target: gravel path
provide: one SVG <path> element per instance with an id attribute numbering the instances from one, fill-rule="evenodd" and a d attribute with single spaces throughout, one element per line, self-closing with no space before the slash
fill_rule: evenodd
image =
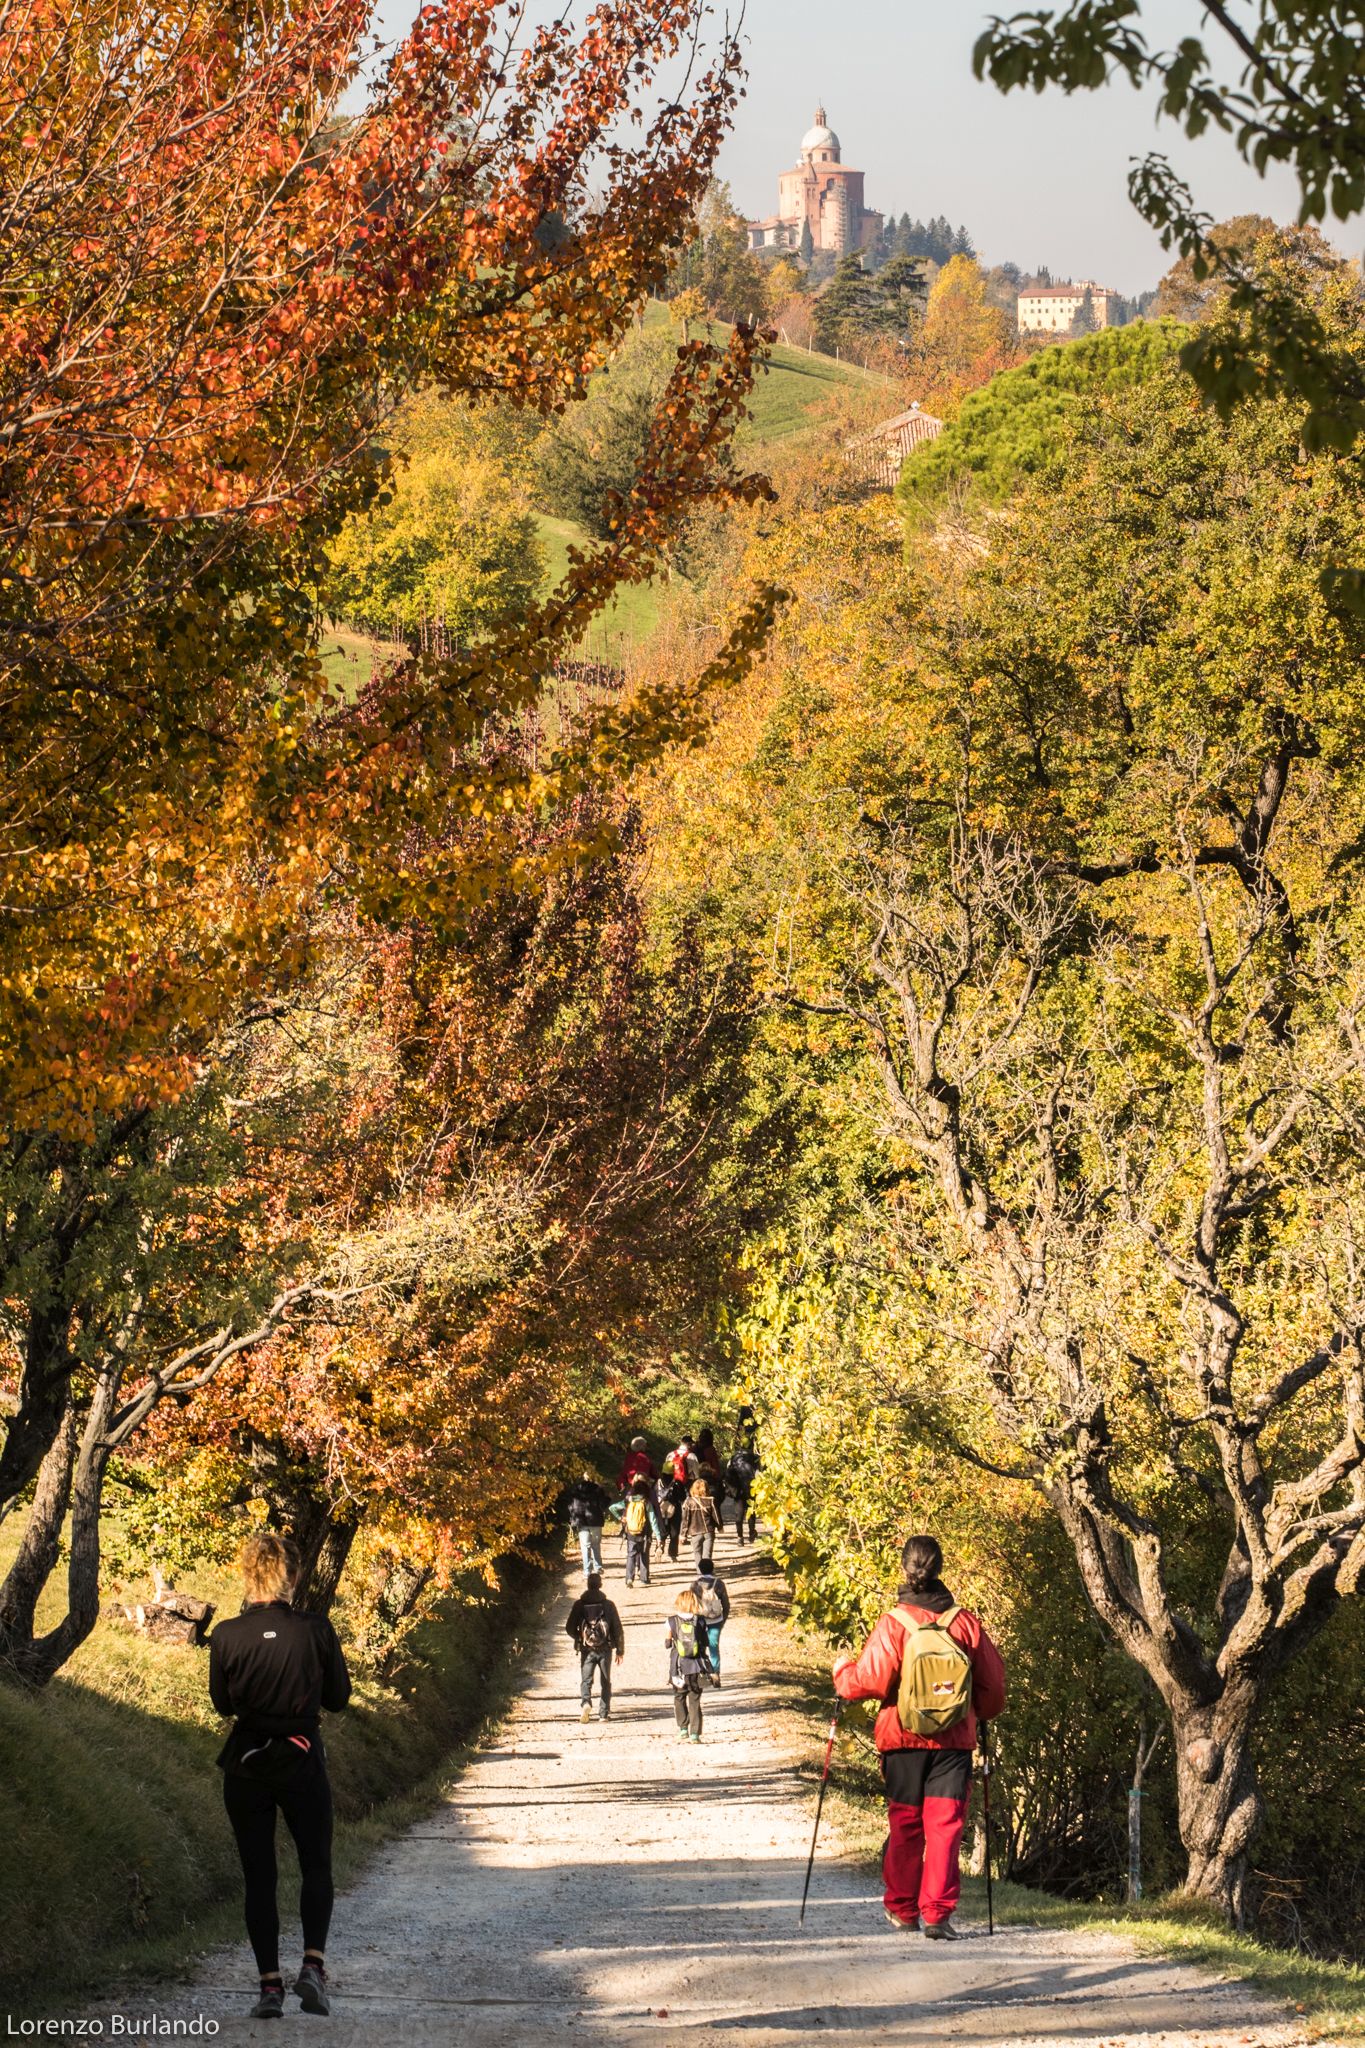
<path id="1" fill-rule="evenodd" d="M 865 1870 L 823 1848 L 804 1931 L 796 1920 L 813 1807 L 773 1742 L 746 1600 L 762 1585 L 750 1551 L 739 1564 L 728 1538 L 721 1561 L 736 1609 L 724 1638 L 725 1688 L 706 1694 L 706 1740 L 696 1748 L 675 1740 L 661 1623 L 688 1571 L 665 1563 L 650 1589 L 624 1590 L 611 1545 L 608 1588 L 626 1620 L 627 1649 L 610 1722 L 580 1725 L 576 1658 L 561 1625 L 579 1578 L 570 1570 L 538 1636 L 529 1681 L 496 1743 L 479 1754 L 438 1812 L 392 1842 L 337 1908 L 330 1959 L 336 2001 L 330 2024 L 298 2014 L 293 1999 L 283 2026 L 237 2019 L 250 1998 L 251 1962 L 244 1946 L 209 1959 L 193 1986 L 122 2010 L 153 2022 L 212 2015 L 223 2043 L 306 2038 L 321 2048 L 382 2048 L 459 2042 L 473 2048 L 524 2048 L 564 2040 L 610 2048 L 708 2038 L 747 2048 L 771 2048 L 802 2036 L 842 2034 L 866 2048 L 935 2043 L 1082 2048 L 1285 2048 L 1300 2037 L 1246 1990 L 1131 1951 L 1110 1937 L 1018 1928 L 937 1946 L 888 1928 Z"/>

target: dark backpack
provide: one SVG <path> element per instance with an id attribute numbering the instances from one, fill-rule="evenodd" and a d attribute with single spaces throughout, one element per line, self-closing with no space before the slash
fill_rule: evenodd
<path id="1" fill-rule="evenodd" d="M 584 1610 L 580 1626 L 580 1645 L 583 1650 L 597 1652 L 607 1649 L 611 1642 L 611 1632 L 605 1605 Z"/>

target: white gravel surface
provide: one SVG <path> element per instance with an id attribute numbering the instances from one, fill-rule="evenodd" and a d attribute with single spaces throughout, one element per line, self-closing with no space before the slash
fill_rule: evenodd
<path id="1" fill-rule="evenodd" d="M 796 1922 L 814 1803 L 775 1742 L 745 1603 L 761 1583 L 752 1559 L 726 1539 L 721 1560 L 736 1610 L 724 1635 L 725 1687 L 707 1694 L 704 1743 L 677 1742 L 662 1643 L 663 1618 L 691 1570 L 665 1563 L 650 1588 L 624 1589 L 612 1546 L 607 1587 L 626 1620 L 627 1648 L 609 1723 L 580 1725 L 577 1659 L 561 1627 L 580 1577 L 565 1567 L 562 1598 L 541 1625 L 525 1688 L 495 1744 L 480 1752 L 439 1810 L 392 1842 L 337 1905 L 329 1960 L 335 1997 L 331 2021 L 303 2016 L 292 1997 L 284 2023 L 246 2021 L 254 1977 L 245 1945 L 210 1957 L 193 1984 L 121 2007 L 131 2022 L 214 2018 L 219 2042 L 306 2040 L 339 2048 L 459 2043 L 474 2048 L 529 2048 L 563 2039 L 610 2048 L 708 2039 L 755 2048 L 838 2034 L 869 2048 L 944 2042 L 1008 2048 L 1285 2048 L 1302 2037 L 1252 1993 L 1097 1935 L 975 1925 L 961 1944 L 932 1944 L 888 1928 L 868 1873 L 824 1840 L 804 1930 Z M 293 1850 L 283 1846 L 286 1966 L 295 1953 Z"/>

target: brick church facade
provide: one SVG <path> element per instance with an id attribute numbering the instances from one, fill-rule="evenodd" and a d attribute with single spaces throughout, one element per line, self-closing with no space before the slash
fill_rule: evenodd
<path id="1" fill-rule="evenodd" d="M 803 228 L 809 225 L 812 248 L 842 255 L 869 245 L 880 236 L 884 217 L 864 205 L 864 173 L 842 164 L 840 140 L 827 124 L 824 107 L 816 109 L 815 124 L 802 139 L 800 164 L 779 176 L 779 212 L 765 219 L 747 222 L 750 249 L 800 250 Z"/>

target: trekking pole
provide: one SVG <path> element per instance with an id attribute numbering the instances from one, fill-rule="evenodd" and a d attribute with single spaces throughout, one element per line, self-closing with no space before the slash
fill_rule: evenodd
<path id="1" fill-rule="evenodd" d="M 984 1830 L 985 1834 L 985 1868 L 988 1916 L 988 1934 L 993 1936 L 992 1848 L 990 1814 L 990 1789 L 991 1767 L 989 1744 L 989 1724 L 982 1721 L 980 1730 L 981 1738 Z"/>
<path id="2" fill-rule="evenodd" d="M 810 1851 L 804 1883 L 798 1925 L 803 1926 L 823 1805 L 843 1702 L 838 1698 L 829 1727 Z"/>

